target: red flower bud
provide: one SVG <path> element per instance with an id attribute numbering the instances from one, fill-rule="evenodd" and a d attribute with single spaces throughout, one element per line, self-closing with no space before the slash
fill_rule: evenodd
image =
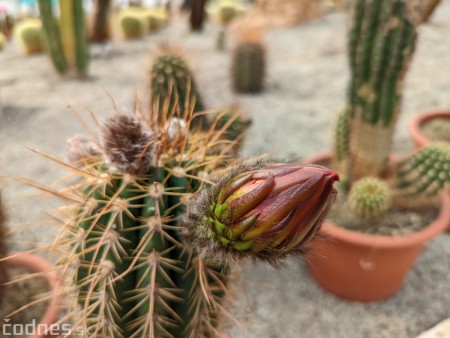
<path id="1" fill-rule="evenodd" d="M 271 261 L 292 254 L 302 252 L 303 247 L 316 233 L 334 200 L 336 192 L 333 188 L 333 183 L 339 179 L 336 172 L 320 166 L 297 164 L 256 164 L 238 167 L 220 180 L 206 192 L 200 195 L 190 209 L 189 217 L 194 243 L 215 250 L 220 248 L 231 254 L 247 255 Z"/>

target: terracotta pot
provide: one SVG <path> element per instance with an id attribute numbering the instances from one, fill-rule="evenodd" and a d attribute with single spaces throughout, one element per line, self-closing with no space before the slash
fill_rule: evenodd
<path id="1" fill-rule="evenodd" d="M 320 230 L 322 238 L 311 242 L 312 255 L 307 259 L 307 266 L 310 273 L 320 286 L 332 293 L 345 299 L 365 302 L 378 301 L 393 295 L 400 288 L 408 273 L 418 257 L 426 243 L 444 231 L 450 222 L 450 196 L 444 193 L 440 213 L 436 220 L 418 232 L 402 236 L 385 236 L 364 234 L 348 230 L 328 222 L 324 223 Z M 324 154 L 311 159 L 307 162 L 319 164 L 330 161 L 330 154 Z"/>
<path id="2" fill-rule="evenodd" d="M 40 257 L 25 253 L 6 259 L 4 262 L 7 268 L 25 268 L 28 272 L 42 274 L 42 277 L 46 279 L 53 295 L 49 302 L 48 306 L 38 326 L 39 332 L 29 338 L 38 338 L 57 337 L 54 335 L 48 334 L 41 329 L 45 328 L 49 328 L 56 322 L 59 311 L 59 299 L 57 290 L 59 289 L 60 281 L 54 267 L 46 260 Z"/>
<path id="3" fill-rule="evenodd" d="M 431 140 L 423 133 L 422 128 L 425 123 L 433 119 L 438 118 L 446 118 L 450 119 L 450 110 L 438 110 L 436 111 L 431 111 L 419 114 L 412 119 L 409 124 L 408 129 L 417 150 L 418 149 L 424 147 L 431 143 Z"/>

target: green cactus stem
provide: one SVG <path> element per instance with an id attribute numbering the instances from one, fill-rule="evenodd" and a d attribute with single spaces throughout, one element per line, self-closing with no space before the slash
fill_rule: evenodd
<path id="1" fill-rule="evenodd" d="M 166 110 L 175 116 L 184 115 L 185 111 L 192 111 L 194 114 L 192 121 L 191 127 L 195 127 L 208 128 L 208 122 L 205 116 L 196 114 L 198 112 L 203 111 L 205 107 L 199 93 L 193 73 L 184 58 L 179 53 L 172 49 L 163 49 L 155 58 L 150 71 L 150 96 L 154 105 L 155 110 L 162 116 L 164 110 Z"/>
<path id="2" fill-rule="evenodd" d="M 407 1 L 401 0 L 356 0 L 354 4 L 353 19 L 349 40 L 349 54 L 351 74 L 351 79 L 348 94 L 348 109 L 350 116 L 350 130 L 348 162 L 349 178 L 353 181 L 365 176 L 377 176 L 381 174 L 385 167 L 390 150 L 396 122 L 400 111 L 404 79 L 414 53 L 417 36 L 417 28 L 420 22 L 420 8 L 418 0 Z"/>
<path id="3" fill-rule="evenodd" d="M 441 192 L 446 188 L 450 186 L 450 145 L 447 143 L 434 143 L 420 150 L 403 161 L 398 166 L 396 172 L 396 187 L 401 196 L 406 196 L 429 199 L 434 197 L 438 197 Z"/>
<path id="4" fill-rule="evenodd" d="M 232 84 L 234 91 L 241 93 L 257 93 L 263 90 L 264 84 L 266 62 L 265 49 L 264 45 L 259 41 L 246 41 L 244 40 L 237 45 L 233 53 L 232 66 Z"/>
<path id="5" fill-rule="evenodd" d="M 348 199 L 350 210 L 357 216 L 361 218 L 373 218 L 381 216 L 384 212 L 388 210 L 391 205 L 391 196 L 390 189 L 387 182 L 375 177 L 365 177 L 354 183 L 349 193 Z"/>

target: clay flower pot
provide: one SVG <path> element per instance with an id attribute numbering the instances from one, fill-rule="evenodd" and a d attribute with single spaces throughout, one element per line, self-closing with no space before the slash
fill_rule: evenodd
<path id="1" fill-rule="evenodd" d="M 48 306 L 36 330 L 39 331 L 34 335 L 28 338 L 39 338 L 56 337 L 55 335 L 51 335 L 51 332 L 46 333 L 44 328 L 49 328 L 56 322 L 59 311 L 59 299 L 57 290 L 59 289 L 60 282 L 54 267 L 46 260 L 40 257 L 29 254 L 23 253 L 5 260 L 4 263 L 7 268 L 23 268 L 31 273 L 39 273 L 47 280 L 50 290 L 53 295 L 49 302 Z"/>
<path id="2" fill-rule="evenodd" d="M 450 198 L 449 194 L 443 194 L 442 207 L 436 220 L 418 232 L 402 236 L 386 236 L 365 234 L 348 230 L 328 222 L 324 223 L 321 228 L 322 239 L 317 239 L 311 243 L 311 250 L 314 254 L 307 259 L 307 266 L 310 273 L 320 286 L 339 297 L 349 300 L 368 302 L 381 300 L 393 295 L 401 286 L 411 268 L 414 264 L 426 243 L 443 232 L 450 222 Z M 328 162 L 331 158 L 328 153 L 311 159 L 307 162 L 318 164 Z"/>
<path id="3" fill-rule="evenodd" d="M 434 119 L 439 118 L 445 118 L 450 119 L 450 110 L 438 110 L 436 111 L 431 111 L 419 114 L 412 119 L 409 124 L 408 129 L 415 146 L 417 150 L 418 149 L 426 146 L 432 142 L 427 136 L 423 133 L 422 128 L 424 124 Z"/>

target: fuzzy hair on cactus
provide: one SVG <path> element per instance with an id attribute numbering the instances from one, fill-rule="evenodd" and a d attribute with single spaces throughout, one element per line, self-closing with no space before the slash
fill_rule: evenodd
<path id="1" fill-rule="evenodd" d="M 16 25 L 14 32 L 18 42 L 19 42 L 20 48 L 23 53 L 27 55 L 30 54 L 39 53 L 43 51 L 43 44 L 42 25 L 41 21 L 37 19 L 30 18 L 22 21 Z"/>
<path id="2" fill-rule="evenodd" d="M 336 193 L 332 184 L 339 179 L 335 172 L 324 167 L 291 163 L 277 163 L 261 161 L 249 161 L 238 166 L 221 178 L 209 189 L 204 189 L 190 206 L 185 222 L 191 230 L 194 245 L 231 260 L 247 257 L 276 264 L 288 255 L 302 254 L 309 240 L 314 237 L 335 198 Z"/>
<path id="3" fill-rule="evenodd" d="M 438 197 L 441 192 L 446 188 L 450 187 L 450 144 L 443 142 L 436 142 L 420 150 L 403 161 L 398 166 L 396 172 L 396 187 L 402 196 L 411 196 L 428 198 Z"/>
<path id="4" fill-rule="evenodd" d="M 388 184 L 383 180 L 376 177 L 364 177 L 353 184 L 348 197 L 349 206 L 351 211 L 357 216 L 361 218 L 374 218 L 380 216 L 391 207 L 391 193 Z"/>
<path id="5" fill-rule="evenodd" d="M 233 52 L 231 74 L 232 72 L 232 84 L 234 91 L 241 93 L 257 93 L 263 90 L 264 85 L 266 62 L 266 50 L 259 35 L 251 34 L 246 34 L 241 40 L 235 48 Z"/>
<path id="6" fill-rule="evenodd" d="M 351 74 L 351 79 L 348 92 L 348 108 L 350 129 L 348 151 L 348 176 L 352 182 L 366 176 L 379 176 L 384 170 L 391 148 L 392 139 L 401 106 L 402 93 L 405 75 L 409 67 L 415 48 L 417 36 L 417 28 L 420 23 L 420 11 L 419 0 L 354 0 L 353 17 L 349 40 L 349 55 Z"/>
<path id="7" fill-rule="evenodd" d="M 208 123 L 204 115 L 196 115 L 197 112 L 203 111 L 205 107 L 200 96 L 194 76 L 189 66 L 181 54 L 173 49 L 167 48 L 163 48 L 154 59 L 150 73 L 150 96 L 154 105 L 156 110 L 162 114 L 162 110 L 178 110 L 178 114 L 183 115 L 185 111 L 194 111 L 194 117 L 192 120 L 192 126 L 197 127 L 208 128 Z"/>

